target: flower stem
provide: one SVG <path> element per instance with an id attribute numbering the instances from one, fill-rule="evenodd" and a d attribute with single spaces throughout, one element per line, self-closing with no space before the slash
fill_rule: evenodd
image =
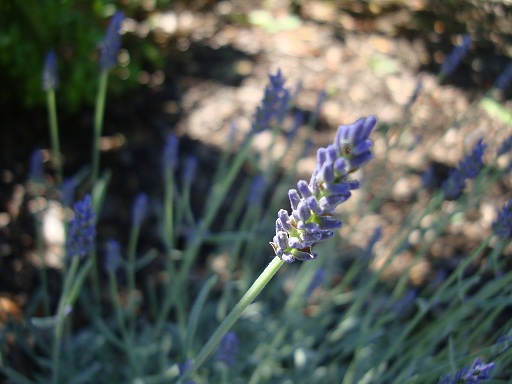
<path id="1" fill-rule="evenodd" d="M 108 70 L 102 70 L 100 74 L 99 87 L 96 99 L 94 122 L 93 144 L 92 153 L 92 167 L 91 186 L 95 183 L 99 173 L 99 163 L 100 139 L 102 131 L 105 106 L 106 94 L 108 79 Z"/>
<path id="2" fill-rule="evenodd" d="M 261 274 L 245 294 L 221 323 L 210 338 L 197 355 L 192 365 L 183 375 L 177 383 L 181 383 L 202 365 L 218 344 L 219 344 L 223 337 L 231 328 L 242 313 L 264 288 L 279 269 L 285 262 L 276 256 Z"/>
<path id="3" fill-rule="evenodd" d="M 58 179 L 58 184 L 62 183 L 63 179 L 62 168 L 62 159 L 60 150 L 60 146 L 58 132 L 58 126 L 56 108 L 55 93 L 56 92 L 52 89 L 47 92 L 47 106 L 49 114 L 48 118 L 49 118 L 50 135 L 52 151 L 56 165 L 56 171 Z"/>

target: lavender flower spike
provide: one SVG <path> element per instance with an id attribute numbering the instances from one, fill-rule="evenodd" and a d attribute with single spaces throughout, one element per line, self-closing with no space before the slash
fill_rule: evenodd
<path id="1" fill-rule="evenodd" d="M 139 193 L 136 197 L 133 205 L 132 212 L 132 221 L 133 225 L 140 226 L 147 212 L 148 198 L 148 196 L 144 193 Z"/>
<path id="2" fill-rule="evenodd" d="M 167 137 L 163 152 L 162 159 L 162 163 L 164 170 L 164 174 L 171 172 L 175 170 L 178 162 L 178 156 L 179 138 L 171 132 Z"/>
<path id="3" fill-rule="evenodd" d="M 490 372 L 495 366 L 495 362 L 487 363 L 483 363 L 478 357 L 474 362 L 470 368 L 464 367 L 456 372 L 452 377 L 448 375 L 441 379 L 437 384 L 454 384 L 458 383 L 473 384 L 478 384 L 484 381 L 488 381 L 490 378 Z"/>
<path id="4" fill-rule="evenodd" d="M 502 144 L 499 148 L 497 152 L 497 155 L 498 157 L 507 153 L 511 151 L 512 149 L 512 135 L 505 139 Z"/>
<path id="5" fill-rule="evenodd" d="M 221 361 L 225 363 L 229 366 L 233 365 L 239 348 L 239 341 L 238 337 L 235 332 L 229 330 L 224 336 L 222 340 L 219 348 L 217 352 L 216 359 L 217 361 Z"/>
<path id="6" fill-rule="evenodd" d="M 93 211 L 91 197 L 90 195 L 86 195 L 83 200 L 77 202 L 74 206 L 74 211 L 75 217 L 69 222 L 68 237 L 66 246 L 68 256 L 71 257 L 76 256 L 81 257 L 92 251 L 96 235 L 95 222 L 95 215 Z"/>
<path id="7" fill-rule="evenodd" d="M 455 47 L 446 58 L 441 68 L 441 73 L 447 76 L 451 76 L 457 67 L 458 67 L 462 60 L 467 54 L 469 50 L 472 41 L 469 35 L 467 34 L 463 36 L 461 45 Z"/>
<path id="8" fill-rule="evenodd" d="M 280 124 L 284 118 L 291 98 L 291 94 L 289 89 L 284 87 L 285 81 L 280 69 L 279 69 L 275 75 L 269 75 L 269 79 L 270 83 L 266 86 L 264 96 L 260 106 L 258 106 L 252 124 L 252 132 L 257 133 L 272 127 L 274 121 L 278 124 Z"/>
<path id="9" fill-rule="evenodd" d="M 284 210 L 280 211 L 276 226 L 276 233 L 271 244 L 277 256 L 286 262 L 311 260 L 316 258 L 317 254 L 311 250 L 313 245 L 334 235 L 334 230 L 342 226 L 342 222 L 335 217 L 333 213 L 337 206 L 348 199 L 351 195 L 350 191 L 356 189 L 359 185 L 358 181 L 350 179 L 350 175 L 356 171 L 374 157 L 371 151 L 372 142 L 369 137 L 378 120 L 373 115 L 359 120 L 349 125 L 341 125 L 338 129 L 334 142 L 327 147 L 318 149 L 317 157 L 318 161 L 309 184 L 302 180 L 297 183 L 297 190 L 293 189 L 289 191 L 289 197 L 292 208 L 291 216 Z"/>
<path id="10" fill-rule="evenodd" d="M 107 273 L 115 273 L 119 267 L 121 262 L 121 248 L 119 242 L 113 239 L 108 239 L 106 245 L 106 252 L 104 261 L 103 265 L 104 269 Z"/>
<path id="11" fill-rule="evenodd" d="M 503 91 L 507 88 L 512 80 L 512 63 L 509 63 L 503 72 L 499 75 L 494 84 L 494 87 Z"/>
<path id="12" fill-rule="evenodd" d="M 482 158 L 487 146 L 480 138 L 470 154 L 465 156 L 465 158 L 460 162 L 458 167 L 451 172 L 447 180 L 443 183 L 442 188 L 447 200 L 454 200 L 459 197 L 463 190 L 467 179 L 473 179 L 477 176 L 484 164 L 483 163 Z"/>
<path id="13" fill-rule="evenodd" d="M 497 218 L 492 224 L 492 228 L 494 233 L 503 237 L 508 238 L 512 237 L 512 199 L 510 199 L 498 214 Z"/>
<path id="14" fill-rule="evenodd" d="M 120 33 L 121 24 L 124 18 L 124 13 L 118 10 L 113 16 L 106 32 L 103 40 L 100 44 L 99 49 L 100 52 L 99 65 L 102 70 L 108 70 L 116 65 L 116 56 L 121 46 L 121 42 Z"/>
<path id="15" fill-rule="evenodd" d="M 44 65 L 43 74 L 42 79 L 43 77 L 43 90 L 47 92 L 51 90 L 55 90 L 58 86 L 59 82 L 57 68 L 57 59 L 56 55 L 54 51 L 49 51 L 46 56 Z"/>

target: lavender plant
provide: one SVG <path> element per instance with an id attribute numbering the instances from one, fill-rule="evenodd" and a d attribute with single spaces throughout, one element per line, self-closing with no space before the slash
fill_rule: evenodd
<path id="1" fill-rule="evenodd" d="M 42 87 L 47 96 L 48 122 L 50 130 L 50 135 L 54 160 L 56 164 L 56 168 L 59 182 L 62 182 L 62 169 L 60 147 L 60 143 L 58 135 L 58 127 L 55 96 L 55 91 L 59 84 L 57 65 L 57 58 L 54 51 L 49 51 L 46 56 L 44 66 L 42 80 Z"/>
<path id="2" fill-rule="evenodd" d="M 451 76 L 460 64 L 468 52 L 472 42 L 471 38 L 469 34 L 462 35 L 462 40 L 461 44 L 456 46 L 448 55 L 444 61 L 441 67 L 440 73 L 438 78 L 440 82 L 446 77 Z"/>
<path id="3" fill-rule="evenodd" d="M 449 176 L 442 186 L 443 191 L 446 198 L 452 200 L 460 196 L 465 186 L 466 180 L 475 178 L 483 166 L 482 158 L 487 145 L 480 139 L 473 149 L 470 155 L 468 155 L 462 160 L 457 168 L 451 171 Z"/>
<path id="4" fill-rule="evenodd" d="M 458 383 L 475 384 L 481 383 L 490 379 L 490 371 L 495 367 L 495 363 L 483 363 L 480 359 L 476 359 L 470 368 L 465 367 L 456 372 L 453 376 L 448 375 L 439 381 L 439 384 L 454 384 Z"/>
<path id="5" fill-rule="evenodd" d="M 209 180 L 203 212 L 192 210 L 190 197 L 201 171 L 201 158 L 186 152 L 179 137 L 171 134 L 163 138 L 162 177 L 164 183 L 162 196 L 137 194 L 132 205 L 127 244 L 106 236 L 98 226 L 109 177 L 98 178 L 99 156 L 98 140 L 102 125 L 105 87 L 98 94 L 98 109 L 95 116 L 92 183 L 81 185 L 77 193 L 90 192 L 70 208 L 79 177 L 57 181 L 68 214 L 66 251 L 58 301 L 46 304 L 45 317 L 37 318 L 38 294 L 33 298 L 31 322 L 38 333 L 11 324 L 0 332 L 0 371 L 10 382 L 201 383 L 246 382 L 250 384 L 286 382 L 351 383 L 476 383 L 493 379 L 497 382 L 509 381 L 512 355 L 500 340 L 509 340 L 512 328 L 508 310 L 512 279 L 506 252 L 511 235 L 510 200 L 488 221 L 486 237 L 465 255 L 450 255 L 454 258 L 422 284 L 413 284 L 414 267 L 440 250 L 437 241 L 485 200 L 485 190 L 506 182 L 506 171 L 498 167 L 486 147 L 498 146 L 497 156 L 509 156 L 510 139 L 501 143 L 479 140 L 437 191 L 418 189 L 403 222 L 364 227 L 364 237 L 353 229 L 364 216 L 388 208 L 381 202 L 394 202 L 387 191 L 366 190 L 366 186 L 395 176 L 387 173 L 388 160 L 382 153 L 374 155 L 374 141 L 383 146 L 385 131 L 376 129 L 377 117 L 369 116 L 339 127 L 332 143 L 317 150 L 314 174 L 291 189 L 292 181 L 304 177 L 296 174 L 326 93 L 320 95 L 309 123 L 294 107 L 296 93 L 288 88 L 282 70 L 272 74 L 251 122 L 251 129 L 238 148 L 233 140 L 230 146 L 234 153 L 223 153 L 217 173 Z M 267 130 L 272 131 L 273 141 L 284 139 L 289 145 L 268 160 L 268 167 L 239 180 L 245 165 L 258 163 L 252 144 L 256 136 Z M 123 14 L 116 12 L 99 51 L 102 82 L 115 63 Z M 23 375 L 11 364 L 9 342 L 14 334 L 27 355 L 33 358 L 34 374 Z M 139 249 L 140 229 L 150 222 L 158 222 L 161 243 L 148 251 Z M 470 45 L 468 37 L 448 58 L 440 76 L 451 75 Z M 386 276 L 396 262 L 401 263 L 408 251 L 413 265 L 394 280 Z M 37 182 L 44 180 L 39 151 L 32 178 Z M 57 84 L 51 70 L 45 70 L 49 90 Z M 50 343 L 39 335 L 42 328 L 51 330 Z M 281 160 L 290 158 L 292 167 L 280 171 Z M 198 265 L 208 246 L 210 250 L 206 264 Z M 357 189 L 359 201 L 346 203 Z M 340 204 L 343 208 L 343 220 L 337 217 Z M 283 208 L 287 196 L 291 207 Z M 213 224 L 221 216 L 219 228 Z M 376 156 L 380 158 L 364 168 Z"/>

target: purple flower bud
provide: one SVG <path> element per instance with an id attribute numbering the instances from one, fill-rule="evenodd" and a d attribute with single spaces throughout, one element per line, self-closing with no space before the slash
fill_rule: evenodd
<path id="1" fill-rule="evenodd" d="M 326 154 L 326 159 L 324 163 L 325 165 L 325 162 L 334 163 L 338 157 L 336 147 L 331 144 L 326 147 L 325 156 Z"/>
<path id="2" fill-rule="evenodd" d="M 451 76 L 457 67 L 458 67 L 462 60 L 467 54 L 469 50 L 472 41 L 471 40 L 470 36 L 467 34 L 463 36 L 461 45 L 455 47 L 451 52 L 446 58 L 441 68 L 441 73 L 443 73 L 447 76 Z"/>
<path id="3" fill-rule="evenodd" d="M 99 49 L 100 53 L 100 57 L 98 63 L 102 71 L 103 70 L 108 70 L 115 66 L 117 62 L 116 57 L 117 53 L 121 46 L 121 42 L 120 31 L 122 22 L 124 18 L 124 12 L 117 11 L 113 16 L 108 27 L 103 40 L 100 44 Z"/>
<path id="4" fill-rule="evenodd" d="M 305 222 L 311 217 L 311 213 L 305 201 L 302 200 L 299 204 L 296 211 L 298 215 L 298 218 L 304 222 Z"/>
<path id="5" fill-rule="evenodd" d="M 322 197 L 319 201 L 319 204 L 323 211 L 327 213 L 331 213 L 338 205 L 347 200 L 350 196 L 350 194 L 345 194 L 347 195 L 338 195 L 326 196 Z"/>
<path id="6" fill-rule="evenodd" d="M 145 216 L 147 211 L 148 199 L 147 195 L 143 193 L 140 193 L 136 196 L 132 210 L 132 224 L 136 226 L 140 226 Z"/>
<path id="7" fill-rule="evenodd" d="M 477 384 L 482 381 L 486 381 L 490 379 L 490 371 L 495 367 L 495 363 L 493 362 L 486 364 L 482 363 L 481 359 L 477 358 L 474 362 L 470 368 L 464 367 L 456 372 L 453 376 L 453 379 L 449 374 L 440 380 L 438 384 L 452 384 L 461 382 L 469 384 Z"/>
<path id="8" fill-rule="evenodd" d="M 58 87 L 59 83 L 57 68 L 57 59 L 56 55 L 54 51 L 49 51 L 46 56 L 44 65 L 43 74 L 43 86 L 42 84 L 43 90 L 47 92 L 51 90 L 55 90 Z"/>
<path id="9" fill-rule="evenodd" d="M 322 237 L 321 233 L 310 233 L 304 232 L 300 234 L 300 240 L 304 243 L 311 244 L 311 245 L 319 241 Z"/>
<path id="10" fill-rule="evenodd" d="M 333 219 L 327 216 L 320 216 L 318 219 L 318 224 L 321 230 L 331 230 L 339 228 L 343 227 L 342 226 L 342 221 L 337 219 Z"/>
<path id="11" fill-rule="evenodd" d="M 318 176 L 321 180 L 326 182 L 329 183 L 333 181 L 334 179 L 334 171 L 333 164 L 329 162 L 325 162 L 320 170 L 318 174 Z"/>
<path id="12" fill-rule="evenodd" d="M 360 168 L 373 158 L 373 154 L 370 152 L 366 152 L 351 158 L 349 162 L 350 166 L 350 171 L 354 171 Z"/>
<path id="13" fill-rule="evenodd" d="M 112 239 L 108 239 L 106 245 L 106 250 L 105 259 L 103 264 L 104 268 L 107 273 L 115 273 L 120 266 L 121 258 L 121 248 L 119 242 Z"/>
<path id="14" fill-rule="evenodd" d="M 336 184 L 332 183 L 328 183 L 325 189 L 331 194 L 336 195 L 343 195 L 350 194 L 349 189 L 349 184 L 345 182 L 343 182 Z"/>
<path id="15" fill-rule="evenodd" d="M 317 151 L 317 162 L 319 166 L 322 166 L 325 161 L 326 161 L 327 157 L 327 149 L 325 148 L 319 148 Z"/>
<path id="16" fill-rule="evenodd" d="M 277 247 L 281 249 L 285 249 L 288 248 L 289 245 L 288 238 L 285 232 L 278 232 L 274 238 L 274 242 L 277 246 Z"/>
<path id="17" fill-rule="evenodd" d="M 266 188 L 267 182 L 266 178 L 262 175 L 257 175 L 252 181 L 249 191 L 247 195 L 247 204 L 249 205 L 258 204 L 261 200 L 264 194 Z"/>
<path id="18" fill-rule="evenodd" d="M 270 82 L 265 89 L 265 93 L 261 105 L 257 108 L 252 127 L 252 131 L 256 133 L 271 128 L 275 122 L 275 124 L 281 124 L 284 118 L 291 98 L 290 90 L 284 87 L 285 80 L 281 73 L 280 68 L 275 75 L 270 75 L 269 78 Z"/>
<path id="19" fill-rule="evenodd" d="M 340 157 L 341 158 L 336 159 L 333 166 L 337 174 L 343 176 L 347 174 L 347 162 L 344 158 Z"/>
<path id="20" fill-rule="evenodd" d="M 312 192 L 309 188 L 309 186 L 307 182 L 303 180 L 300 180 L 297 184 L 297 188 L 300 193 L 304 199 L 309 197 L 312 196 Z"/>
<path id="21" fill-rule="evenodd" d="M 33 151 L 30 161 L 29 177 L 32 181 L 40 183 L 44 181 L 44 168 L 42 151 L 39 148 Z"/>
<path id="22" fill-rule="evenodd" d="M 196 176 L 198 162 L 198 158 L 193 155 L 191 155 L 186 158 L 185 163 L 183 169 L 183 182 L 186 184 L 191 184 L 194 180 Z"/>
<path id="23" fill-rule="evenodd" d="M 334 231 L 330 230 L 326 230 L 321 232 L 321 236 L 320 241 L 321 241 L 334 237 Z"/>
<path id="24" fill-rule="evenodd" d="M 459 163 L 459 167 L 451 171 L 447 180 L 443 183 L 442 188 L 447 200 L 453 200 L 459 197 L 465 186 L 467 179 L 473 179 L 477 176 L 484 164 L 482 158 L 487 146 L 482 140 L 479 140 L 469 155 L 466 155 L 464 159 Z"/>
<path id="25" fill-rule="evenodd" d="M 293 257 L 298 260 L 301 261 L 307 261 L 316 259 L 318 256 L 315 252 L 310 253 L 297 250 L 293 250 L 292 253 Z"/>
<path id="26" fill-rule="evenodd" d="M 512 63 L 509 63 L 505 69 L 499 76 L 496 80 L 494 86 L 494 87 L 503 91 L 507 88 L 510 83 L 512 79 Z"/>
<path id="27" fill-rule="evenodd" d="M 326 269 L 321 267 L 316 270 L 316 271 L 307 289 L 306 288 L 305 297 L 309 298 L 315 289 L 321 286 L 325 278 L 326 273 Z"/>
<path id="28" fill-rule="evenodd" d="M 283 254 L 282 253 L 281 259 L 287 263 L 291 263 L 295 261 L 295 257 L 293 256 L 291 252 L 287 252 Z"/>
<path id="29" fill-rule="evenodd" d="M 62 184 L 61 189 L 62 202 L 64 206 L 70 206 L 74 198 L 74 196 L 76 188 L 76 183 L 74 179 L 73 178 L 69 178 L 64 180 Z"/>
<path id="30" fill-rule="evenodd" d="M 510 199 L 501 210 L 498 214 L 497 218 L 492 224 L 493 232 L 497 235 L 505 237 L 503 238 L 508 238 L 512 237 L 512 199 Z"/>
<path id="31" fill-rule="evenodd" d="M 299 195 L 295 189 L 290 189 L 288 194 L 292 209 L 295 210 L 296 210 L 301 199 Z"/>
<path id="32" fill-rule="evenodd" d="M 303 225 L 298 225 L 297 228 L 301 230 L 303 230 L 307 233 L 317 233 L 321 231 L 320 226 L 316 223 L 311 222 L 307 223 L 303 223 Z"/>
<path id="33" fill-rule="evenodd" d="M 309 209 L 315 213 L 315 214 L 319 215 L 323 213 L 323 211 L 316 197 L 314 196 L 312 196 L 306 199 L 306 203 Z"/>
<path id="34" fill-rule="evenodd" d="M 351 154 L 352 156 L 356 156 L 364 153 L 370 151 L 370 150 L 372 146 L 372 141 L 368 139 L 361 141 L 352 148 Z"/>
<path id="35" fill-rule="evenodd" d="M 238 353 L 239 344 L 239 340 L 235 332 L 229 330 L 222 339 L 218 350 L 216 356 L 217 361 L 225 362 L 230 367 L 235 361 L 236 354 Z"/>
<path id="36" fill-rule="evenodd" d="M 74 206 L 74 218 L 70 221 L 68 231 L 68 238 L 66 246 L 68 257 L 78 256 L 81 257 L 92 251 L 96 235 L 95 222 L 95 215 L 93 211 L 91 197 L 90 195 L 86 195 L 83 200 L 77 202 Z"/>
<path id="37" fill-rule="evenodd" d="M 505 139 L 504 141 L 497 151 L 497 156 L 500 156 L 509 152 L 512 150 L 512 135 Z"/>
<path id="38" fill-rule="evenodd" d="M 165 146 L 163 152 L 163 156 L 162 161 L 165 172 L 175 170 L 177 165 L 178 159 L 178 151 L 179 141 L 178 137 L 171 133 L 167 137 Z"/>
<path id="39" fill-rule="evenodd" d="M 291 248 L 299 249 L 300 248 L 304 248 L 305 245 L 303 243 L 300 238 L 294 237 L 290 237 L 288 240 L 288 246 Z"/>
<path id="40" fill-rule="evenodd" d="M 286 231 L 290 232 L 293 228 L 290 223 L 290 219 L 289 215 L 287 211 L 283 209 L 281 209 L 278 213 L 278 219 L 277 219 L 279 223 L 281 228 Z"/>

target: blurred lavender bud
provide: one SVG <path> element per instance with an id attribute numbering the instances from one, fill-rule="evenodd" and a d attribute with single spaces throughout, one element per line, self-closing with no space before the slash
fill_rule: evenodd
<path id="1" fill-rule="evenodd" d="M 119 242 L 113 239 L 108 239 L 106 245 L 106 252 L 104 261 L 103 265 L 104 269 L 107 273 L 115 273 L 119 267 L 121 262 L 121 250 Z"/>
<path id="2" fill-rule="evenodd" d="M 503 72 L 499 75 L 494 84 L 494 88 L 499 89 L 503 91 L 508 87 L 512 79 L 512 63 L 509 63 Z"/>
<path id="3" fill-rule="evenodd" d="M 182 376 L 192 365 L 192 361 L 191 359 L 187 359 L 184 363 L 178 363 L 179 375 Z M 192 380 L 188 380 L 183 384 L 194 384 L 196 383 Z"/>
<path id="4" fill-rule="evenodd" d="M 325 89 L 321 90 L 318 96 L 318 97 L 314 112 L 314 116 L 317 120 L 320 113 L 320 111 L 327 97 L 327 93 Z"/>
<path id="5" fill-rule="evenodd" d="M 299 110 L 295 112 L 292 124 L 290 130 L 284 133 L 284 137 L 289 140 L 293 140 L 296 136 L 299 130 L 304 122 L 304 116 L 303 112 Z"/>
<path id="6" fill-rule="evenodd" d="M 370 258 L 373 252 L 374 247 L 377 242 L 381 239 L 382 235 L 382 227 L 377 227 L 370 238 L 366 247 L 366 249 L 364 252 L 365 257 Z"/>
<path id="7" fill-rule="evenodd" d="M 266 179 L 263 175 L 256 175 L 253 179 L 247 195 L 247 204 L 250 206 L 254 204 L 258 204 L 261 200 L 264 194 L 266 187 L 267 182 Z"/>
<path id="8" fill-rule="evenodd" d="M 76 188 L 76 183 L 74 179 L 73 178 L 69 178 L 64 180 L 62 184 L 61 189 L 62 202 L 64 206 L 70 206 L 74 198 L 74 196 Z"/>
<path id="9" fill-rule="evenodd" d="M 178 152 L 179 140 L 177 136 L 172 133 L 168 135 L 168 136 L 164 147 L 162 161 L 165 173 L 170 172 L 175 170 L 177 165 L 178 159 Z"/>
<path id="10" fill-rule="evenodd" d="M 487 364 L 482 362 L 478 357 L 474 362 L 471 367 L 464 367 L 456 372 L 453 376 L 447 375 L 440 380 L 437 384 L 456 384 L 461 382 L 468 384 L 478 384 L 482 382 L 490 379 L 490 372 L 495 366 L 495 362 L 487 363 Z"/>
<path id="11" fill-rule="evenodd" d="M 103 40 L 99 45 L 99 49 L 100 55 L 98 63 L 101 70 L 108 70 L 115 66 L 117 62 L 116 57 L 117 53 L 121 46 L 121 40 L 120 31 L 122 22 L 125 16 L 123 12 L 117 11 L 113 16 L 108 27 Z"/>
<path id="12" fill-rule="evenodd" d="M 417 297 L 418 297 L 418 293 L 417 290 L 413 289 L 409 289 L 399 298 L 393 303 L 393 310 L 397 313 L 402 313 L 409 310 L 415 302 Z"/>
<path id="13" fill-rule="evenodd" d="M 498 214 L 497 218 L 492 224 L 493 232 L 497 235 L 505 237 L 503 238 L 508 238 L 512 237 L 512 199 L 510 199 L 504 206 Z"/>
<path id="14" fill-rule="evenodd" d="M 467 54 L 469 50 L 472 41 L 468 33 L 462 37 L 462 43 L 454 48 L 446 58 L 441 68 L 441 73 L 447 76 L 451 76 L 455 70 L 460 64 L 462 60 Z"/>
<path id="15" fill-rule="evenodd" d="M 507 153 L 511 151 L 512 149 L 512 135 L 505 140 L 499 148 L 497 152 L 497 155 L 498 157 Z"/>
<path id="16" fill-rule="evenodd" d="M 139 193 L 136 197 L 132 209 L 132 224 L 136 226 L 140 226 L 147 212 L 148 200 L 148 196 L 144 193 Z"/>
<path id="17" fill-rule="evenodd" d="M 48 52 L 45 58 L 43 73 L 42 80 L 42 86 L 43 90 L 47 92 L 51 90 L 55 90 L 58 87 L 59 83 L 57 67 L 57 58 L 55 53 L 53 50 Z"/>
<path id="18" fill-rule="evenodd" d="M 370 160 L 374 156 L 371 152 L 372 141 L 368 138 L 377 122 L 373 115 L 359 120 L 347 126 L 341 125 L 338 129 L 334 143 L 325 148 L 320 148 L 317 153 L 317 163 L 309 184 L 302 180 L 297 183 L 297 189 L 291 189 L 288 194 L 292 209 L 291 216 L 284 210 L 280 210 L 276 224 L 276 234 L 271 245 L 276 255 L 286 262 L 311 260 L 316 258 L 317 254 L 312 251 L 312 246 L 318 242 L 334 236 L 334 230 L 342 226 L 342 222 L 332 215 L 336 207 L 348 199 L 352 195 L 349 191 L 359 187 L 359 181 L 349 179 L 349 175 Z"/>
<path id="19" fill-rule="evenodd" d="M 44 181 L 44 168 L 42 151 L 39 148 L 33 151 L 30 161 L 29 177 L 32 181 L 40 183 Z"/>
<path id="20" fill-rule="evenodd" d="M 76 256 L 81 257 L 92 251 L 96 235 L 95 222 L 95 215 L 93 211 L 91 197 L 89 194 L 85 196 L 83 200 L 79 201 L 74 204 L 74 218 L 69 222 L 68 235 L 68 240 L 66 244 L 68 258 Z"/>
<path id="21" fill-rule="evenodd" d="M 465 156 L 457 168 L 452 170 L 449 175 L 447 180 L 442 185 L 442 189 L 446 199 L 449 200 L 455 200 L 460 196 L 465 186 L 467 179 L 473 179 L 478 175 L 484 164 L 482 158 L 487 146 L 480 138 L 470 154 Z"/>
<path id="22" fill-rule="evenodd" d="M 498 350 L 497 354 L 501 354 L 509 350 L 511 341 L 512 341 L 512 336 L 501 336 L 497 339 L 496 346 L 498 349 Z"/>
<path id="23" fill-rule="evenodd" d="M 423 88 L 423 77 L 419 76 L 417 81 L 416 86 L 413 92 L 405 106 L 404 109 L 408 109 L 415 103 L 421 92 Z"/>
<path id="24" fill-rule="evenodd" d="M 216 355 L 216 361 L 223 362 L 229 366 L 230 366 L 235 362 L 235 358 L 239 348 L 239 339 L 234 331 L 228 331 L 224 336 L 221 341 L 219 348 Z"/>
<path id="25" fill-rule="evenodd" d="M 269 75 L 269 84 L 266 86 L 263 99 L 260 106 L 257 107 L 253 120 L 252 127 L 252 132 L 257 133 L 272 127 L 274 120 L 278 125 L 283 121 L 291 98 L 289 89 L 284 88 L 285 80 L 279 68 L 275 75 Z"/>
<path id="26" fill-rule="evenodd" d="M 192 184 L 192 183 L 195 179 L 197 171 L 198 162 L 198 158 L 194 155 L 191 155 L 186 158 L 185 163 L 183 167 L 183 176 L 182 174 L 184 184 Z"/>
<path id="27" fill-rule="evenodd" d="M 309 298 L 316 288 L 320 287 L 322 284 L 325 278 L 326 273 L 326 269 L 322 267 L 321 267 L 316 270 L 316 271 L 307 288 L 305 292 L 305 299 Z"/>

